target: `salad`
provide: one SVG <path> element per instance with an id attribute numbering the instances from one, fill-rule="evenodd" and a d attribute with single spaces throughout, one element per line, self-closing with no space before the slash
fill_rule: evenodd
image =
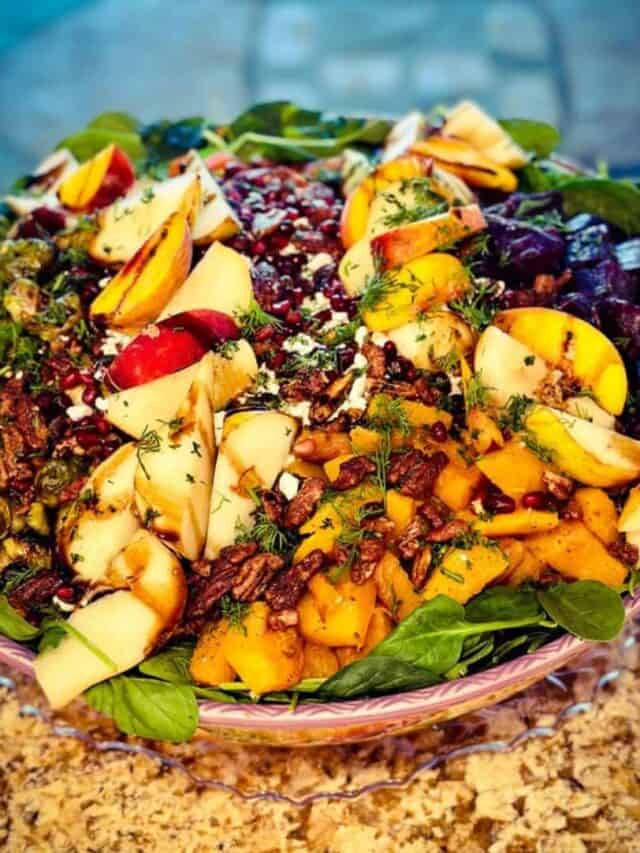
<path id="1" fill-rule="evenodd" d="M 35 675 L 53 709 L 82 696 L 126 733 L 180 742 L 197 730 L 199 698 L 228 702 L 319 702 L 416 689 L 485 669 L 533 650 L 566 632 L 596 642 L 614 639 L 624 625 L 624 599 L 637 584 L 640 524 L 640 190 L 632 183 L 582 171 L 552 153 L 561 140 L 553 126 L 523 119 L 496 121 L 471 101 L 398 120 L 330 116 L 285 102 L 259 104 L 222 127 L 200 118 L 144 126 L 126 114 L 106 112 L 61 145 L 5 196 L 0 218 L 0 633 L 35 650 Z"/>

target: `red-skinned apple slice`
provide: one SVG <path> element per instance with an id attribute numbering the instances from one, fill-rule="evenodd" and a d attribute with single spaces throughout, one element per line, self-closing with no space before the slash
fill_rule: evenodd
<path id="1" fill-rule="evenodd" d="M 119 389 L 125 389 L 146 383 L 186 367 L 200 360 L 204 354 L 214 346 L 227 340 L 237 340 L 240 336 L 240 331 L 232 318 L 222 312 L 206 309 L 199 309 L 175 315 L 147 328 L 133 339 L 119 354 L 109 368 L 109 379 Z"/>
<path id="2" fill-rule="evenodd" d="M 132 186 L 135 180 L 135 170 L 126 153 L 115 145 L 111 144 L 83 164 L 64 180 L 58 190 L 59 199 L 64 206 L 73 211 L 92 211 L 108 205 L 125 194 Z"/>

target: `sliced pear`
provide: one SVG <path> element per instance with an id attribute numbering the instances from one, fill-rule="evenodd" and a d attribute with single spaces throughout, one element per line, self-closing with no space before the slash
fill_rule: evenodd
<path id="1" fill-rule="evenodd" d="M 105 417 L 113 424 L 134 438 L 140 438 L 146 429 L 155 429 L 164 421 L 170 420 L 175 413 L 176 401 L 184 398 L 199 369 L 200 361 L 184 369 L 144 384 L 117 392 L 106 398 Z M 237 341 L 237 346 L 228 357 L 217 353 L 210 353 L 205 356 L 212 365 L 213 379 L 212 404 L 214 411 L 222 410 L 229 401 L 235 398 L 251 384 L 257 374 L 258 366 L 251 346 L 245 339 Z"/>
<path id="2" fill-rule="evenodd" d="M 589 485 L 605 488 L 623 485 L 640 477 L 640 442 L 589 421 L 578 418 L 573 415 L 546 406 L 536 405 L 526 418 L 525 425 L 527 430 L 541 446 L 550 452 L 554 464 L 563 472 L 579 482 Z"/>
<path id="3" fill-rule="evenodd" d="M 539 388 L 549 371 L 547 363 L 529 348 L 495 326 L 489 326 L 481 335 L 477 343 L 474 360 L 474 367 L 476 374 L 481 375 L 483 384 L 487 386 L 493 403 L 498 406 L 504 406 L 511 396 L 522 395 L 535 399 Z"/>
<path id="4" fill-rule="evenodd" d="M 349 296 L 357 296 L 363 291 L 368 278 L 375 273 L 375 265 L 369 237 L 363 237 L 352 245 L 344 255 L 339 265 L 339 276 Z"/>
<path id="5" fill-rule="evenodd" d="M 146 439 L 151 452 L 146 451 L 144 436 L 138 447 L 138 464 L 135 475 L 135 502 L 138 513 L 148 527 L 189 560 L 196 560 L 200 555 L 206 536 L 215 454 L 215 445 L 212 404 L 214 388 L 214 354 L 207 354 L 200 363 L 195 377 L 184 400 L 171 420 L 152 434 L 155 440 Z"/>
<path id="6" fill-rule="evenodd" d="M 94 585 L 105 581 L 109 565 L 114 556 L 128 543 L 140 525 L 132 507 L 134 487 L 134 477 L 137 464 L 135 444 L 129 443 L 122 446 L 97 467 L 89 479 L 81 496 L 61 517 L 57 533 L 58 548 L 63 557 L 79 578 Z"/>
<path id="7" fill-rule="evenodd" d="M 438 369 L 443 359 L 452 354 L 459 356 L 467 354 L 473 346 L 474 336 L 469 326 L 453 313 L 443 311 L 425 315 L 416 322 L 410 323 L 387 332 L 387 336 L 395 343 L 399 353 L 404 357 L 410 360 L 420 369 Z"/>
<path id="8" fill-rule="evenodd" d="M 200 208 L 194 221 L 192 237 L 197 245 L 208 244 L 216 240 L 224 240 L 241 231 L 241 223 L 227 202 L 222 189 L 213 177 L 201 157 L 196 151 L 192 150 L 186 156 L 184 162 L 184 174 L 196 175 L 199 180 L 202 194 Z M 193 307 L 209 307 L 203 305 Z"/>
<path id="9" fill-rule="evenodd" d="M 219 242 L 214 242 L 209 248 L 161 313 L 158 319 L 161 320 L 179 313 L 196 309 L 208 309 L 220 311 L 232 316 L 245 312 L 253 301 L 253 292 L 249 260 L 239 253 Z"/>
<path id="10" fill-rule="evenodd" d="M 225 421 L 225 432 L 215 469 L 211 501 L 205 556 L 209 559 L 214 559 L 222 548 L 234 542 L 239 525 L 249 525 L 255 505 L 245 487 L 250 484 L 270 489 L 285 465 L 297 431 L 297 422 L 292 418 L 279 412 L 267 412 L 249 413 L 243 412 Z"/>
<path id="11" fill-rule="evenodd" d="M 381 158 L 383 162 L 391 161 L 402 155 L 416 142 L 424 136 L 428 125 L 426 118 L 420 111 L 415 110 L 408 113 L 396 122 L 387 136 Z"/>
<path id="12" fill-rule="evenodd" d="M 85 607 L 75 610 L 68 620 L 70 627 L 81 634 L 85 642 L 76 635 L 66 634 L 57 647 L 48 649 L 37 656 L 34 665 L 36 677 L 53 709 L 61 708 L 89 687 L 139 664 L 158 643 L 168 635 L 180 618 L 186 601 L 186 583 L 180 563 L 170 550 L 146 531 L 139 531 L 130 544 L 114 563 L 113 584 L 130 584 L 132 588 L 119 590 L 95 600 Z M 93 651 L 88 644 L 92 645 L 98 652 Z"/>
<path id="13" fill-rule="evenodd" d="M 189 173 L 138 189 L 104 209 L 98 216 L 99 230 L 89 248 L 90 255 L 96 260 L 106 265 L 122 263 L 130 260 L 144 242 L 173 214 L 179 211 L 192 226 L 199 211 L 201 190 L 198 174 Z"/>

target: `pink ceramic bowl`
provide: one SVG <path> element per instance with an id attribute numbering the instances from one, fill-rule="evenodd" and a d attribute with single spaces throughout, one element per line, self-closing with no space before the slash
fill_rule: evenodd
<path id="1" fill-rule="evenodd" d="M 484 672 L 425 689 L 371 699 L 299 705 L 293 712 L 288 706 L 271 704 L 233 704 L 201 701 L 199 737 L 228 741 L 280 746 L 306 746 L 363 741 L 414 730 L 488 706 L 511 696 L 552 673 L 586 650 L 591 644 L 566 635 L 529 655 L 523 656 Z M 33 676 L 33 652 L 0 636 L 0 661 L 28 675 Z M 640 617 L 640 591 L 626 606 L 628 618 Z"/>

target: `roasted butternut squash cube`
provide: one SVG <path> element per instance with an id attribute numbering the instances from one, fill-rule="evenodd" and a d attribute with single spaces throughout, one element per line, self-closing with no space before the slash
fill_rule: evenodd
<path id="1" fill-rule="evenodd" d="M 327 678 L 334 674 L 341 666 L 335 651 L 327 646 L 305 641 L 304 646 L 304 664 L 301 679 L 310 678 Z"/>
<path id="2" fill-rule="evenodd" d="M 466 508 L 471 501 L 474 493 L 482 479 L 482 474 L 476 466 L 463 467 L 450 461 L 439 474 L 434 486 L 434 494 L 450 508 L 457 511 Z"/>
<path id="3" fill-rule="evenodd" d="M 473 522 L 474 528 L 484 536 L 493 537 L 515 536 L 532 534 L 552 529 L 559 524 L 559 518 L 556 512 L 542 511 L 530 509 L 518 509 L 511 513 L 498 514 L 485 521 L 478 519 Z"/>
<path id="4" fill-rule="evenodd" d="M 325 462 L 323 466 L 326 477 L 332 482 L 336 480 L 340 472 L 340 468 L 343 463 L 348 461 L 353 458 L 355 458 L 355 454 L 351 453 L 343 454 Z"/>
<path id="5" fill-rule="evenodd" d="M 261 601 L 252 604 L 239 625 L 230 625 L 222 640 L 222 650 L 226 660 L 255 694 L 288 689 L 300 681 L 304 665 L 303 641 L 295 628 L 275 631 L 268 627 L 269 607 Z"/>
<path id="6" fill-rule="evenodd" d="M 356 584 L 347 578 L 332 585 L 325 575 L 316 575 L 310 580 L 309 591 L 299 604 L 300 630 L 306 640 L 326 646 L 353 646 L 360 648 L 364 644 L 370 620 L 375 606 L 376 590 L 375 582 L 371 579 L 363 584 Z"/>
<path id="7" fill-rule="evenodd" d="M 222 650 L 222 644 L 228 629 L 228 621 L 226 619 L 207 625 L 198 639 L 190 664 L 190 673 L 194 680 L 201 684 L 212 686 L 231 681 L 235 678 L 234 670 L 227 661 Z"/>
<path id="8" fill-rule="evenodd" d="M 528 581 L 538 581 L 541 575 L 545 565 L 526 545 L 526 540 L 505 538 L 501 540 L 500 545 L 509 560 L 509 566 L 503 582 L 512 587 L 518 587 Z"/>
<path id="9" fill-rule="evenodd" d="M 397 557 L 391 552 L 387 551 L 377 567 L 374 576 L 378 597 L 396 622 L 403 620 L 422 603 L 421 598 L 415 590 L 407 574 L 401 565 Z"/>
<path id="10" fill-rule="evenodd" d="M 394 522 L 396 534 L 401 535 L 414 518 L 416 510 L 416 502 L 413 498 L 406 496 L 395 490 L 388 490 L 386 497 L 386 514 L 390 520 Z"/>
<path id="11" fill-rule="evenodd" d="M 583 521 L 587 528 L 605 544 L 609 545 L 616 541 L 618 532 L 618 515 L 615 504 L 603 489 L 584 487 L 576 490 L 573 497 L 581 512 Z"/>
<path id="12" fill-rule="evenodd" d="M 286 471 L 292 474 L 303 478 L 318 477 L 322 479 L 327 479 L 322 465 L 317 464 L 298 459 L 293 459 L 285 468 Z"/>
<path id="13" fill-rule="evenodd" d="M 442 561 L 434 570 L 428 579 L 423 591 L 423 598 L 428 601 L 440 594 L 444 594 L 463 604 L 482 591 L 486 586 L 504 575 L 509 566 L 508 556 L 499 548 L 481 545 L 475 545 L 469 549 L 454 548 L 447 552 Z"/>
<path id="14" fill-rule="evenodd" d="M 477 461 L 477 466 L 486 477 L 503 492 L 517 501 L 527 492 L 544 490 L 543 476 L 545 469 L 543 462 L 517 439 L 513 439 L 502 448 L 486 455 Z"/>
<path id="15" fill-rule="evenodd" d="M 595 580 L 614 587 L 622 585 L 628 570 L 623 564 L 612 556 L 600 540 L 580 521 L 563 521 L 554 530 L 528 538 L 527 545 L 536 556 L 565 577 L 580 580 Z"/>
<path id="16" fill-rule="evenodd" d="M 383 607 L 376 607 L 373 612 L 363 647 L 359 649 L 355 647 L 345 647 L 336 649 L 336 655 L 341 667 L 343 667 L 356 660 L 366 657 L 371 651 L 376 646 L 381 642 L 390 634 L 394 627 L 394 622 Z"/>
<path id="17" fill-rule="evenodd" d="M 504 446 L 504 439 L 501 431 L 496 423 L 488 414 L 478 407 L 472 407 L 468 413 L 467 420 L 467 439 L 476 454 L 485 454 L 494 447 L 500 448 Z"/>

